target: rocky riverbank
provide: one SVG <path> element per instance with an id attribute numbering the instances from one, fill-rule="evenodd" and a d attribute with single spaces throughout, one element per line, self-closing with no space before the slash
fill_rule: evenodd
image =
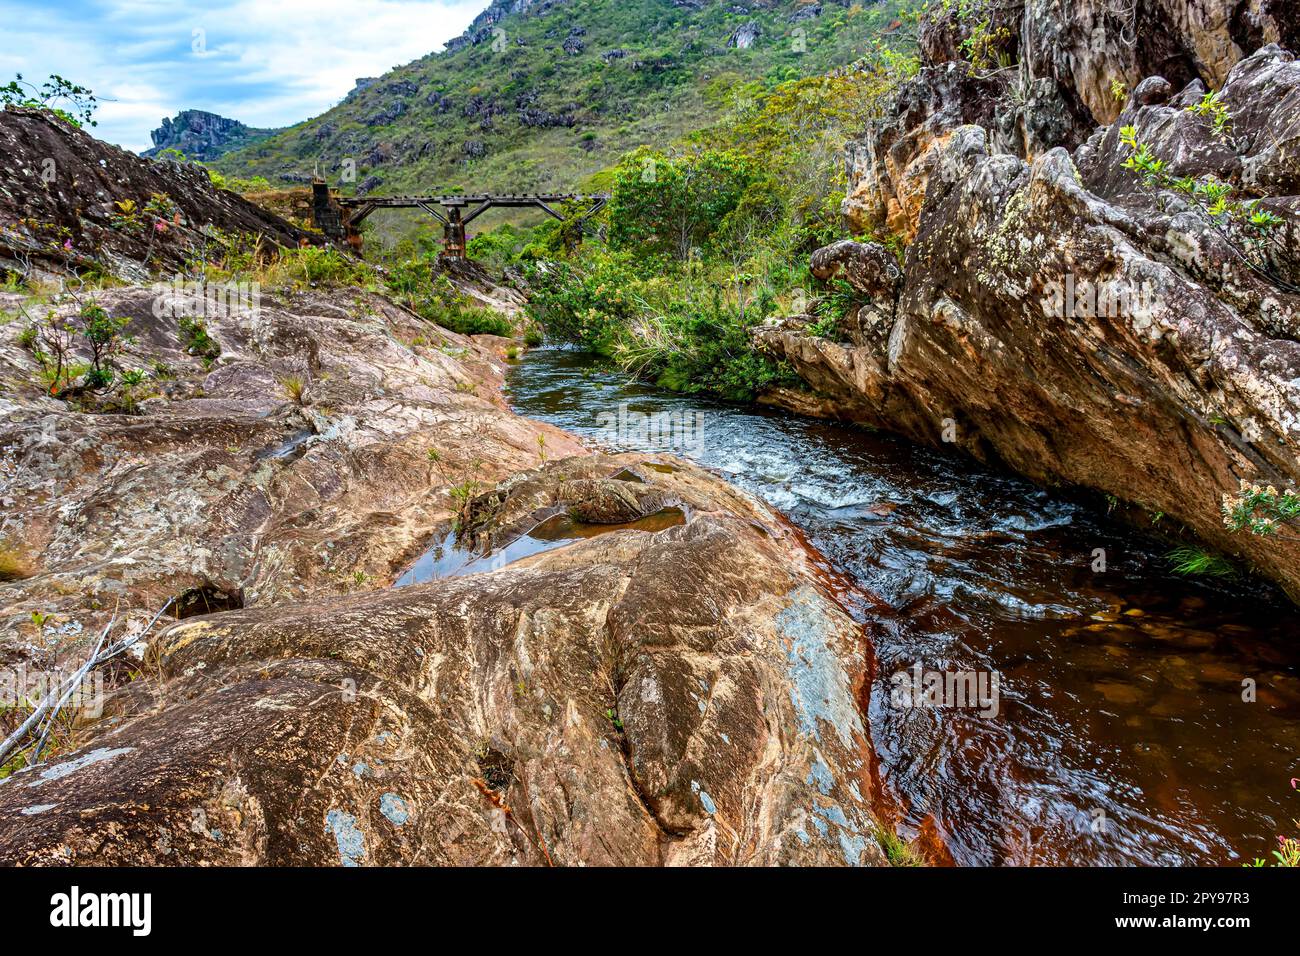
<path id="1" fill-rule="evenodd" d="M 813 255 L 813 274 L 846 282 L 857 301 L 832 334 L 813 334 L 811 317 L 799 316 L 757 333 L 764 347 L 790 361 L 817 394 L 792 399 L 798 407 L 894 430 L 922 443 L 955 445 L 981 460 L 1001 463 L 1046 485 L 1083 487 L 1112 496 L 1148 521 L 1182 529 L 1300 595 L 1300 546 L 1291 538 L 1235 533 L 1225 526 L 1220 500 L 1244 481 L 1287 488 L 1300 480 L 1295 441 L 1300 421 L 1300 271 L 1300 171 L 1293 146 L 1300 133 L 1300 67 L 1290 52 L 1264 40 L 1293 35 L 1294 25 L 1279 5 L 1260 14 L 1257 30 L 1232 32 L 1231 4 L 1202 4 L 1204 16 L 1165 22 L 1167 76 L 1153 76 L 1144 40 L 1133 47 L 1100 11 L 1053 19 L 1040 2 L 1026 4 L 1005 25 L 1018 61 L 1014 68 L 989 72 L 956 57 L 972 48 L 961 40 L 972 25 L 951 19 L 931 25 L 921 45 L 932 61 L 899 93 L 894 111 L 850 149 L 851 194 L 844 208 L 861 228 L 910 238 L 902 265 L 876 243 L 838 243 Z M 1104 57 L 1105 72 L 1075 60 L 1073 70 L 1039 71 L 1045 22 L 1072 31 L 1091 16 L 1104 49 L 1123 47 L 1135 55 Z M 1154 18 L 1160 3 L 1139 2 L 1134 16 Z M 1236 206 L 1213 207 L 1225 183 Z M 1017 83 L 1047 100 L 1010 96 Z M 1129 162 L 1145 148 L 1146 165 Z"/>
<path id="2" fill-rule="evenodd" d="M 232 315 L 208 322 L 218 356 L 210 362 L 188 353 L 174 319 L 155 317 L 156 290 L 127 286 L 94 297 L 134 337 L 124 362 L 169 372 L 132 415 L 83 410 L 44 393 L 19 320 L 0 325 L 6 544 L 24 561 L 23 578 L 0 585 L 4 666 L 38 671 L 78 665 L 113 618 L 115 639 L 138 628 L 170 598 L 177 620 L 109 669 L 103 712 L 81 715 L 46 761 L 0 780 L 0 862 L 15 864 L 439 864 L 882 863 L 872 811 L 871 751 L 859 702 L 868 670 L 865 638 L 814 575 L 804 544 L 764 505 L 692 465 L 662 457 L 590 455 L 564 432 L 511 415 L 501 398 L 502 340 L 460 336 L 428 324 L 377 295 L 354 291 L 269 294 L 255 317 Z M 388 586 L 423 550 L 463 526 L 464 544 L 490 556 L 549 518 L 577 515 L 586 530 L 571 543 L 472 575 L 394 589 Z M 655 532 L 626 525 L 668 509 L 682 516 Z"/>

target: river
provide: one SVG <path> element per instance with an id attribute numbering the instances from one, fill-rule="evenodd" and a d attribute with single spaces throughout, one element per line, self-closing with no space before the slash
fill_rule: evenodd
<path id="1" fill-rule="evenodd" d="M 872 736 L 902 836 L 935 835 L 957 864 L 1231 864 L 1270 854 L 1279 833 L 1295 835 L 1300 799 L 1289 782 L 1300 773 L 1300 628 L 1295 609 L 1264 589 L 1183 578 L 1169 571 L 1168 546 L 1109 519 L 1104 510 L 984 467 L 956 454 L 926 449 L 860 428 L 655 389 L 578 352 L 540 348 L 515 365 L 507 382 L 514 409 L 617 450 L 673 451 L 727 477 L 783 512 L 860 591 L 849 608 L 870 635 L 879 667 L 870 703 Z M 899 707 L 892 676 L 919 666 L 928 671 L 973 673 L 998 682 L 996 715 L 986 707 Z M 675 432 L 673 449 L 636 428 L 617 430 L 621 420 L 667 413 L 699 429 Z"/>

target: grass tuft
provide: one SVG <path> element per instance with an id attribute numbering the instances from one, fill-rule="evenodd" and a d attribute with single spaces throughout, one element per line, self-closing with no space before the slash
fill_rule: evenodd
<path id="1" fill-rule="evenodd" d="M 32 572 L 30 564 L 24 554 L 18 549 L 0 540 L 0 582 L 5 582 L 19 580 L 30 576 Z"/>
<path id="2" fill-rule="evenodd" d="M 1203 576 L 1224 578 L 1238 576 L 1238 570 L 1235 565 L 1221 556 L 1202 548 L 1191 546 L 1183 546 L 1168 552 L 1167 557 L 1176 573 L 1189 576 Z"/>
<path id="3" fill-rule="evenodd" d="M 280 384 L 285 396 L 298 405 L 304 404 L 306 382 L 302 377 L 295 375 L 289 375 L 280 379 Z"/>
<path id="4" fill-rule="evenodd" d="M 926 860 L 915 848 L 913 844 L 906 842 L 891 829 L 881 825 L 876 832 L 877 841 L 885 853 L 890 865 L 898 867 L 918 867 L 926 865 Z"/>

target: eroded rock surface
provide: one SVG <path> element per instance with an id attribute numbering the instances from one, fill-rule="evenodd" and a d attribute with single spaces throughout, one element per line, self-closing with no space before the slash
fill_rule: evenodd
<path id="1" fill-rule="evenodd" d="M 984 461 L 1001 462 L 1041 482 L 1094 488 L 1182 526 L 1218 549 L 1236 555 L 1300 596 L 1300 549 L 1293 540 L 1232 534 L 1223 527 L 1219 497 L 1246 479 L 1285 487 L 1300 484 L 1300 340 L 1297 255 L 1300 218 L 1295 143 L 1300 130 L 1300 67 L 1289 53 L 1270 45 L 1235 65 L 1220 96 L 1232 115 L 1233 137 L 1215 136 L 1206 118 L 1187 111 L 1206 91 L 1198 80 L 1173 96 L 1166 81 L 1139 84 L 1114 125 L 1098 130 L 1072 155 L 1058 147 L 1027 161 L 992 149 L 988 131 L 969 124 L 954 131 L 936 160 L 949 174 L 930 178 L 896 309 L 879 296 L 857 311 L 873 316 L 868 335 L 850 319 L 838 340 L 810 336 L 802 319 L 758 333 L 845 417 L 891 429 L 927 443 L 952 442 Z M 1191 198 L 1148 186 L 1121 165 L 1129 150 L 1120 143 L 1119 126 L 1132 126 L 1175 176 L 1215 175 L 1230 180 L 1282 221 L 1245 261 L 1240 237 L 1231 242 Z"/>
<path id="2" fill-rule="evenodd" d="M 188 352 L 175 318 L 154 316 L 155 291 L 128 287 L 97 294 L 97 301 L 112 315 L 131 318 L 125 331 L 136 338 L 122 364 L 151 371 L 155 396 L 141 402 L 139 415 L 91 413 L 43 394 L 34 356 L 19 343 L 25 320 L 0 324 L 0 449 L 7 465 L 0 475 L 1 537 L 28 557 L 32 576 L 0 587 L 0 653 L 9 658 L 46 654 L 42 646 L 69 625 L 88 638 L 119 608 L 126 615 L 143 615 L 190 590 L 219 596 L 250 607 L 385 585 L 459 505 L 452 490 L 476 482 L 486 485 L 539 462 L 542 448 L 555 457 L 578 453 L 578 443 L 554 428 L 520 419 L 507 410 L 499 393 L 504 367 L 498 346 L 435 327 L 378 296 L 360 292 L 265 293 L 255 317 L 237 312 L 208 318 L 208 330 L 221 352 L 211 365 Z M 39 629 L 29 617 L 34 610 L 54 617 Z M 0 306 L 17 308 L 19 299 L 10 296 Z"/>
<path id="3" fill-rule="evenodd" d="M 475 509 L 481 520 L 505 526 L 539 502 L 580 504 L 591 499 L 591 483 L 623 482 L 662 499 L 694 504 L 689 522 L 655 533 L 617 529 L 491 572 L 353 596 L 243 610 L 178 622 L 152 641 L 158 673 L 123 690 L 76 752 L 0 782 L 0 862 L 14 864 L 623 864 L 854 864 L 883 862 L 868 804 L 873 794 L 870 753 L 859 702 L 867 667 L 859 629 L 823 591 L 798 540 L 765 508 L 719 480 L 679 461 L 666 473 L 628 454 L 557 461 L 516 480 Z"/>
<path id="4" fill-rule="evenodd" d="M 1237 61 L 1272 42 L 1293 50 L 1300 46 L 1300 7 L 1289 0 L 1138 0 L 1120 4 L 1107 0 L 1001 0 L 936 10 L 921 27 L 922 69 L 903 85 L 883 112 L 845 152 L 849 189 L 842 209 L 855 233 L 895 234 L 909 240 L 915 235 L 929 177 L 952 174 L 936 166 L 952 133 L 962 125 L 980 125 L 989 132 L 990 152 L 1007 152 L 1029 160 L 1058 145 L 1074 150 L 1099 125 L 1116 121 L 1130 92 L 1146 77 L 1161 76 L 1179 91 L 1194 81 L 1218 90 Z"/>

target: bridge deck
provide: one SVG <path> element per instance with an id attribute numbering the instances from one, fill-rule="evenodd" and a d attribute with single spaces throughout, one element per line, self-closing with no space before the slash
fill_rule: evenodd
<path id="1" fill-rule="evenodd" d="M 389 208 L 421 208 L 427 204 L 450 206 L 475 204 L 490 202 L 497 206 L 533 205 L 539 202 L 590 201 L 608 199 L 609 194 L 576 194 L 527 193 L 523 194 L 467 194 L 432 196 L 342 197 L 337 200 L 341 206 L 371 205 Z"/>

